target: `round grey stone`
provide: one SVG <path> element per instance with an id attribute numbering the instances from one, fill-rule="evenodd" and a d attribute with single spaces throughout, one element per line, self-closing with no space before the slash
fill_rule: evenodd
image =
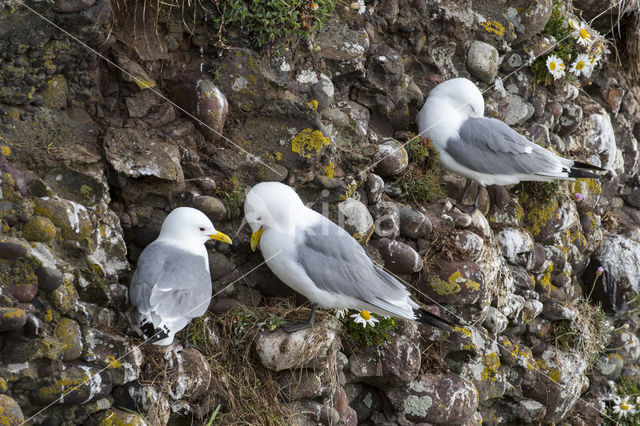
<path id="1" fill-rule="evenodd" d="M 500 60 L 498 52 L 496 48 L 484 42 L 475 40 L 471 45 L 467 53 L 467 57 L 466 66 L 468 71 L 475 77 L 487 83 L 491 83 L 497 75 Z"/>

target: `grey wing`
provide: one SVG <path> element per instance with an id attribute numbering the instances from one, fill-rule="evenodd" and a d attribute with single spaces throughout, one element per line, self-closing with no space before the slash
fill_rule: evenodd
<path id="1" fill-rule="evenodd" d="M 208 305 L 205 301 L 211 297 L 211 281 L 209 272 L 203 257 L 191 253 L 174 247 L 165 243 L 152 243 L 142 252 L 130 284 L 130 292 L 131 302 L 142 315 L 153 311 L 165 317 L 170 318 L 179 316 L 194 317 L 204 314 Z"/>
<path id="2" fill-rule="evenodd" d="M 298 260 L 309 277 L 319 288 L 334 293 L 356 298 L 391 312 L 397 311 L 397 306 L 392 303 L 396 301 L 403 301 L 410 295 L 402 283 L 373 263 L 359 243 L 344 230 L 326 218 L 322 224 L 307 228 L 299 235 L 298 246 Z"/>
<path id="3" fill-rule="evenodd" d="M 510 175 L 515 174 L 523 174 L 566 177 L 563 173 L 568 173 L 570 164 L 565 164 L 562 158 L 540 146 L 531 142 L 500 120 L 481 117 L 483 118 L 468 118 L 462 125 L 458 133 L 458 137 L 452 137 L 447 142 L 446 151 L 458 162 L 468 168 L 481 173 Z"/>

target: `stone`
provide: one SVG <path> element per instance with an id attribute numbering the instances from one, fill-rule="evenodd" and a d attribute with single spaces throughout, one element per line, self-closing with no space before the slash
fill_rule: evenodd
<path id="1" fill-rule="evenodd" d="M 399 203 L 397 206 L 400 220 L 400 231 L 401 235 L 407 238 L 413 239 L 426 238 L 431 232 L 432 228 L 432 224 L 429 218 L 421 212 L 415 210 L 408 206 Z"/>
<path id="2" fill-rule="evenodd" d="M 36 242 L 49 242 L 56 236 L 56 229 L 54 224 L 49 218 L 40 216 L 35 216 L 26 223 L 23 228 L 22 233 L 25 239 Z"/>
<path id="3" fill-rule="evenodd" d="M 338 204 L 338 212 L 344 219 L 344 229 L 358 240 L 363 242 L 369 237 L 374 223 L 373 219 L 366 206 L 362 203 L 352 198 L 348 198 Z"/>
<path id="4" fill-rule="evenodd" d="M 383 238 L 396 239 L 400 234 L 400 219 L 396 203 L 382 201 L 375 205 L 370 210 L 375 220 L 374 223 L 374 232 L 376 236 Z"/>
<path id="5" fill-rule="evenodd" d="M 409 274 L 419 272 L 423 266 L 422 258 L 415 250 L 408 245 L 399 241 L 384 238 L 371 243 L 379 250 L 379 252 L 385 263 L 385 268 L 394 273 L 401 274 Z"/>
<path id="6" fill-rule="evenodd" d="M 34 299 L 38 292 L 38 286 L 34 284 L 18 284 L 10 286 L 10 292 L 19 302 L 24 303 L 28 303 Z"/>
<path id="7" fill-rule="evenodd" d="M 41 290 L 48 291 L 54 291 L 62 284 L 63 280 L 63 275 L 59 270 L 45 266 L 41 266 L 37 268 L 36 267 L 35 272 L 38 279 L 38 285 Z"/>
<path id="8" fill-rule="evenodd" d="M 83 359 L 84 361 L 107 367 L 114 384 L 120 386 L 132 382 L 140 377 L 144 358 L 141 350 L 139 346 L 132 343 L 128 338 L 110 333 L 87 326 L 84 330 L 84 348 Z M 126 355 L 121 356 L 122 352 Z"/>
<path id="9" fill-rule="evenodd" d="M 228 220 L 228 213 L 226 208 L 222 201 L 216 197 L 203 195 L 195 198 L 193 202 L 193 207 L 201 211 L 207 215 L 214 223 Z"/>
<path id="10" fill-rule="evenodd" d="M 613 332 L 613 336 L 609 344 L 609 348 L 615 348 L 616 353 L 619 355 L 626 364 L 634 364 L 640 357 L 640 339 L 632 332 L 629 329 L 622 327 Z"/>
<path id="11" fill-rule="evenodd" d="M 152 176 L 171 181 L 183 181 L 184 175 L 180 163 L 180 154 L 176 145 L 163 142 L 140 129 L 126 128 L 107 128 L 104 138 L 104 147 L 107 160 L 116 171 L 130 177 Z"/>
<path id="12" fill-rule="evenodd" d="M 50 219 L 60 230 L 60 235 L 66 240 L 83 241 L 87 242 L 94 230 L 89 211 L 83 204 L 56 197 L 45 197 L 38 200 L 36 206 L 36 211 Z"/>
<path id="13" fill-rule="evenodd" d="M 374 159 L 376 175 L 377 174 L 384 177 L 394 176 L 400 173 L 407 168 L 409 160 L 407 152 L 401 143 L 394 139 L 386 138 L 378 147 L 378 151 Z"/>
<path id="14" fill-rule="evenodd" d="M 516 43 L 520 43 L 528 40 L 535 35 L 543 31 L 552 14 L 553 8 L 553 4 L 549 2 L 530 2 L 526 1 L 522 7 L 516 1 L 516 5 L 507 9 L 507 15 L 515 24 L 516 32 L 517 36 Z"/>
<path id="15" fill-rule="evenodd" d="M 410 382 L 416 378 L 419 372 L 421 363 L 420 354 L 420 348 L 409 337 L 393 332 L 389 333 L 390 340 L 383 345 L 382 350 L 369 346 L 363 350 L 353 353 L 349 358 L 349 373 L 350 381 L 362 382 L 374 386 L 386 387 L 390 385 L 399 386 Z"/>
<path id="16" fill-rule="evenodd" d="M 476 40 L 472 42 L 467 53 L 466 66 L 469 73 L 478 79 L 483 81 L 488 84 L 492 83 L 497 75 L 500 62 L 500 58 L 497 49 L 489 44 Z"/>
<path id="17" fill-rule="evenodd" d="M 366 31 L 360 28 L 356 29 L 352 29 L 342 21 L 335 19 L 330 19 L 321 29 L 315 37 L 315 42 L 319 49 L 320 55 L 324 58 L 341 62 L 353 63 L 363 60 L 365 54 L 369 48 L 369 38 Z"/>
<path id="18" fill-rule="evenodd" d="M 142 414 L 149 424 L 154 425 L 164 425 L 168 424 L 171 413 L 171 406 L 168 397 L 165 392 L 161 392 L 156 386 L 152 385 L 141 386 L 136 380 L 121 387 L 117 387 L 114 393 L 115 405 L 129 408 Z"/>
<path id="19" fill-rule="evenodd" d="M 110 408 L 103 413 L 102 415 L 98 417 L 98 426 L 126 425 L 129 426 L 148 426 L 149 424 L 144 418 L 144 417 L 138 414 L 121 410 L 114 408 Z"/>
<path id="20" fill-rule="evenodd" d="M 228 114 L 229 106 L 227 99 L 220 89 L 210 80 L 203 75 L 196 73 L 187 73 L 179 75 L 173 83 L 168 85 L 173 100 L 188 113 L 198 119 L 204 133 L 210 141 L 217 141 L 222 135 L 224 125 Z"/>
<path id="21" fill-rule="evenodd" d="M 23 257 L 27 254 L 28 250 L 28 246 L 16 240 L 17 241 L 0 241 L 0 258 L 8 260 L 14 260 Z"/>
<path id="22" fill-rule="evenodd" d="M 483 301 L 487 292 L 484 275 L 478 264 L 471 262 L 453 262 L 443 261 L 431 268 L 430 274 L 425 274 L 418 283 L 418 287 L 428 295 L 439 303 L 461 305 L 472 305 Z"/>
<path id="23" fill-rule="evenodd" d="M 453 373 L 447 374 L 424 374 L 419 376 L 407 385 L 399 388 L 395 387 L 387 390 L 387 394 L 395 410 L 403 415 L 408 421 L 417 423 L 444 424 L 463 424 L 472 417 L 478 406 L 478 395 L 473 385 L 468 381 Z"/>
<path id="24" fill-rule="evenodd" d="M 16 401 L 8 395 L 0 394 L 0 424 L 8 426 L 18 426 L 24 424 L 24 416 L 20 407 Z"/>
<path id="25" fill-rule="evenodd" d="M 498 243 L 503 255 L 509 263 L 525 266 L 530 262 L 530 255 L 533 251 L 534 241 L 529 232 L 521 228 L 505 228 L 495 235 L 496 242 Z"/>
<path id="26" fill-rule="evenodd" d="M 494 334 L 499 334 L 503 332 L 508 326 L 509 322 L 506 316 L 496 308 L 489 306 L 486 311 L 486 317 L 483 323 L 488 330 Z"/>
<path id="27" fill-rule="evenodd" d="M 587 381 L 585 374 L 588 367 L 588 360 L 574 352 L 564 352 L 555 347 L 549 346 L 540 357 L 543 362 L 538 361 L 537 364 L 539 369 L 536 373 L 536 380 L 530 384 L 522 386 L 523 396 L 537 401 L 546 407 L 546 412 L 543 422 L 556 422 L 565 417 L 578 400 L 583 391 L 583 386 Z"/>
<path id="28" fill-rule="evenodd" d="M 506 93 L 506 103 L 500 110 L 503 121 L 511 126 L 518 126 L 523 124 L 532 117 L 535 111 L 533 105 L 526 101 L 518 95 L 508 92 Z"/>
<path id="29" fill-rule="evenodd" d="M 624 360 L 619 354 L 615 353 L 610 353 L 607 355 L 601 355 L 596 362 L 595 366 L 601 374 L 609 379 L 613 380 L 617 380 L 620 376 L 620 374 L 624 365 Z"/>
<path id="30" fill-rule="evenodd" d="M 619 235 L 612 234 L 604 236 L 595 256 L 604 270 L 602 277 L 602 291 L 598 287 L 593 295 L 596 299 L 602 302 L 604 310 L 611 310 L 615 312 L 625 309 L 626 305 L 625 301 L 627 297 L 638 293 L 640 284 L 640 243 Z"/>
<path id="31" fill-rule="evenodd" d="M 59 321 L 54 333 L 62 345 L 62 361 L 71 361 L 77 359 L 82 355 L 83 347 L 83 337 L 78 323 L 72 319 L 64 317 Z"/>
<path id="32" fill-rule="evenodd" d="M 476 262 L 483 253 L 484 241 L 477 233 L 464 230 L 455 232 L 455 243 L 456 247 L 464 257 L 465 259 Z"/>
<path id="33" fill-rule="evenodd" d="M 0 332 L 14 330 L 21 328 L 25 325 L 27 319 L 26 314 L 24 310 L 18 308 L 0 307 Z"/>
<path id="34" fill-rule="evenodd" d="M 260 360 L 265 367 L 273 371 L 280 371 L 295 368 L 321 368 L 333 359 L 341 345 L 340 322 L 333 317 L 328 323 L 318 323 L 310 328 L 289 333 L 281 329 L 271 332 L 263 331 L 259 333 L 256 339 L 256 351 Z"/>
<path id="35" fill-rule="evenodd" d="M 176 401 L 184 399 L 189 400 L 198 400 L 208 391 L 211 378 L 211 370 L 205 356 L 198 350 L 194 348 L 188 348 L 182 349 L 175 346 L 168 352 L 164 356 L 165 365 L 161 367 L 161 371 L 153 372 L 151 377 L 157 377 L 157 375 L 165 375 L 164 386 L 168 386 L 168 393 L 171 399 Z"/>
<path id="36" fill-rule="evenodd" d="M 139 64 L 122 54 L 116 54 L 114 57 L 116 64 L 124 71 L 121 71 L 120 76 L 123 81 L 133 83 L 141 90 L 156 87 L 156 83 Z"/>
<path id="37" fill-rule="evenodd" d="M 405 69 L 400 53 L 396 50 L 384 44 L 380 44 L 373 47 L 367 59 L 367 71 L 366 75 L 367 81 L 373 88 L 384 93 L 387 93 L 401 82 Z"/>
<path id="38" fill-rule="evenodd" d="M 94 367 L 83 365 L 76 365 L 64 369 L 45 379 L 35 382 L 29 396 L 35 404 L 45 405 L 53 403 L 68 405 L 74 405 L 83 404 L 100 399 L 110 394 L 112 389 L 112 382 L 109 372 L 105 371 L 101 372 Z M 70 389 L 75 389 L 71 392 L 68 392 Z"/>
<path id="39" fill-rule="evenodd" d="M 579 105 L 571 103 L 563 105 L 563 111 L 558 121 L 556 132 L 558 135 L 563 137 L 572 134 L 580 125 L 583 117 L 583 113 L 582 109 Z"/>
<path id="40" fill-rule="evenodd" d="M 330 106 L 334 104 L 334 98 L 335 90 L 334 85 L 332 81 L 326 74 L 320 73 L 318 77 L 318 81 L 312 85 L 311 91 L 314 98 L 318 103 L 318 109 L 321 110 Z"/>
<path id="41" fill-rule="evenodd" d="M 365 183 L 365 188 L 368 204 L 375 204 L 381 200 L 382 195 L 384 192 L 384 181 L 381 177 L 377 175 L 372 173 L 368 173 Z"/>

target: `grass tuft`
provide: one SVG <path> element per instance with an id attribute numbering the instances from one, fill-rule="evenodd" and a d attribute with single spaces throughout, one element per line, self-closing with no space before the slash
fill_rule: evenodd
<path id="1" fill-rule="evenodd" d="M 431 141 L 420 136 L 417 136 L 409 140 L 405 147 L 409 156 L 410 162 L 407 168 L 397 180 L 404 198 L 417 204 L 431 202 L 445 195 L 442 185 L 441 174 L 439 163 L 439 154 L 433 146 Z"/>

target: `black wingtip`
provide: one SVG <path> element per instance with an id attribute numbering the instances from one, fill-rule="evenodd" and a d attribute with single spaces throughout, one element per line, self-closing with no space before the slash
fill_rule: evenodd
<path id="1" fill-rule="evenodd" d="M 161 328 L 155 328 L 151 322 L 144 322 L 140 324 L 140 328 L 144 335 L 147 343 L 154 343 L 160 340 L 164 339 L 168 337 L 168 330 Z"/>
<path id="2" fill-rule="evenodd" d="M 602 171 L 606 171 L 606 169 L 585 162 L 577 161 L 574 160 L 573 166 L 572 168 L 584 169 Z"/>
<path id="3" fill-rule="evenodd" d="M 601 178 L 602 176 L 591 172 L 575 168 L 572 167 L 569 171 L 568 173 L 568 177 L 573 178 Z"/>
<path id="4" fill-rule="evenodd" d="M 434 314 L 424 309 L 420 308 L 415 310 L 414 309 L 415 320 L 421 323 L 435 327 L 449 332 L 453 332 L 452 326 L 456 326 L 449 321 Z"/>

